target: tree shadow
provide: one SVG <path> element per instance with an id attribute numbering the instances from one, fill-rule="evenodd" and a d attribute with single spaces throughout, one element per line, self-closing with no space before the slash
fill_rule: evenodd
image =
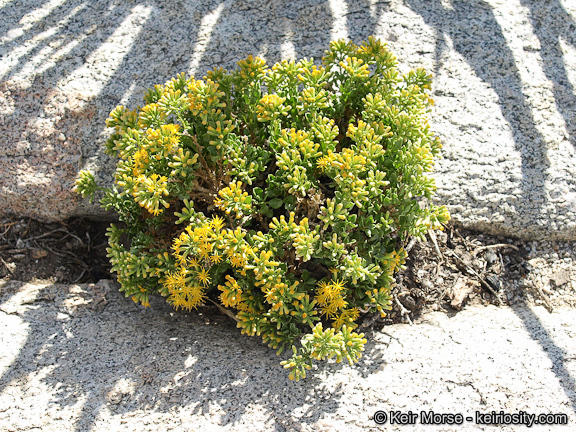
<path id="1" fill-rule="evenodd" d="M 552 370 L 557 377 L 560 384 L 567 398 L 570 402 L 573 410 L 576 414 L 576 380 L 565 365 L 565 363 L 573 359 L 573 353 L 569 353 L 555 343 L 549 332 L 539 318 L 528 304 L 512 305 L 512 310 L 521 320 L 526 329 L 534 340 L 539 343 L 543 350 L 549 358 L 552 364 Z"/>
<path id="2" fill-rule="evenodd" d="M 44 398 L 34 394 L 37 405 L 46 402 L 49 415 L 59 412 L 72 416 L 76 431 L 99 430 L 111 416 L 128 416 L 136 411 L 168 413 L 181 409 L 194 418 L 210 415 L 210 424 L 233 427 L 255 408 L 262 412 L 268 430 L 302 430 L 300 421 L 315 423 L 323 413 L 335 411 L 346 394 L 342 384 L 331 387 L 323 385 L 322 375 L 335 373 L 344 366 L 336 364 L 322 364 L 304 380 L 297 383 L 289 381 L 287 372 L 279 364 L 280 358 L 257 338 L 240 337 L 240 332 L 228 318 L 206 310 L 199 314 L 177 313 L 161 299 L 152 299 L 152 309 L 145 310 L 122 297 L 116 286 L 102 281 L 98 284 L 78 286 L 52 285 L 39 289 L 25 285 L 18 298 L 3 302 L 2 312 L 16 314 L 28 327 L 28 336 L 8 370 L 0 379 L 0 396 L 6 391 L 16 394 L 13 386 L 23 389 L 24 396 L 31 389 L 39 389 L 48 395 Z M 365 377 L 383 366 L 381 346 L 371 342 L 363 359 L 356 367 Z M 34 426 L 34 420 L 29 418 L 28 426 Z M 295 410 L 302 412 L 298 416 L 294 415 Z"/>
<path id="3" fill-rule="evenodd" d="M 0 46 L 4 45 L 7 41 L 11 41 L 25 33 L 25 31 L 29 30 L 34 26 L 40 26 L 42 20 L 50 15 L 52 11 L 58 7 L 61 2 L 58 0 L 47 0 L 40 2 L 32 0 L 26 1 L 7 1 L 5 5 L 0 7 L 3 18 L 0 22 Z"/>
<path id="4" fill-rule="evenodd" d="M 1 85 L 3 115 L 0 124 L 4 132 L 1 154 L 8 167 L 0 180 L 4 187 L 1 197 L 8 213 L 27 214 L 27 206 L 45 207 L 45 199 L 58 207 L 52 217 L 68 213 L 76 207 L 77 199 L 71 191 L 73 181 L 82 163 L 81 141 L 75 134 L 94 117 L 94 107 L 83 104 L 89 97 L 80 93 L 64 94 L 58 86 L 88 59 L 92 50 L 112 35 L 119 24 L 126 19 L 128 12 L 113 7 L 113 2 L 100 3 L 103 9 L 99 15 L 100 28 L 94 24 L 94 10 L 87 5 L 76 1 L 70 1 L 52 9 L 51 13 L 27 28 L 22 34 L 15 35 L 0 48 L 0 52 L 7 61 L 2 72 L 4 79 Z M 61 133 L 65 140 L 59 139 Z"/>
<path id="5" fill-rule="evenodd" d="M 328 45 L 331 15 L 323 1 L 299 9 L 287 0 L 238 2 L 213 0 L 208 2 L 155 0 L 119 2 L 115 0 L 88 3 L 77 0 L 55 0 L 45 4 L 43 19 L 23 21 L 21 16 L 34 16 L 41 7 L 31 4 L 24 14 L 21 3 L 5 5 L 9 21 L 2 29 L 3 37 L 0 52 L 6 61 L 0 71 L 4 78 L 0 85 L 2 116 L 0 126 L 4 131 L 2 157 L 6 159 L 7 173 L 0 173 L 0 198 L 5 212 L 25 215 L 43 219 L 64 219 L 89 208 L 98 215 L 98 207 L 81 202 L 72 191 L 77 172 L 83 167 L 95 168 L 107 184 L 111 184 L 114 164 L 103 152 L 103 143 L 108 135 L 104 120 L 118 103 L 131 107 L 141 103 L 144 90 L 189 70 L 195 61 L 195 74 L 200 76 L 213 67 L 234 68 L 236 62 L 250 54 L 265 53 L 268 61 L 278 61 L 285 53 L 282 47 L 288 45 L 297 57 L 307 56 L 319 59 Z"/>
<path id="6" fill-rule="evenodd" d="M 569 136 L 567 137 L 575 148 L 576 146 L 576 90 L 568 78 L 561 45 L 560 39 L 576 48 L 576 23 L 572 17 L 564 8 L 558 0 L 521 0 L 521 4 L 529 9 L 532 26 L 540 42 L 540 54 L 542 58 L 542 65 L 545 75 L 553 84 L 553 89 L 555 100 L 559 113 L 563 116 Z"/>
<path id="7" fill-rule="evenodd" d="M 508 46 L 502 30 L 490 5 L 483 0 L 466 1 L 458 0 L 451 1 L 452 9 L 444 8 L 440 0 L 406 0 L 406 5 L 421 16 L 426 24 L 435 30 L 437 37 L 436 55 L 439 60 L 447 45 L 443 35 L 448 35 L 453 42 L 454 48 L 467 62 L 478 77 L 491 86 L 496 93 L 501 111 L 511 129 L 516 148 L 521 156 L 521 164 L 522 178 L 520 187 L 532 206 L 542 207 L 546 200 L 544 188 L 546 172 L 550 165 L 547 154 L 545 140 L 536 127 L 532 111 L 522 91 L 522 81 L 511 50 Z"/>
<path id="8" fill-rule="evenodd" d="M 32 1 L 24 14 L 21 3 L 7 4 L 3 12 L 9 18 L 0 29 L 3 38 L 0 53 L 11 55 L 2 86 L 8 111 L 0 123 L 5 131 L 3 156 L 13 168 L 1 182 L 19 183 L 21 174 L 16 167 L 23 162 L 46 180 L 22 190 L 23 201 L 6 206 L 4 211 L 25 214 L 27 208 L 42 208 L 45 200 L 70 201 L 57 211 L 64 219 L 78 203 L 70 191 L 80 166 L 92 163 L 103 169 L 103 176 L 111 180 L 114 164 L 102 154 L 102 143 L 106 137 L 104 125 L 106 116 L 119 102 L 131 107 L 141 101 L 143 89 L 162 83 L 190 67 L 195 48 L 206 47 L 196 62 L 196 76 L 215 66 L 234 67 L 236 61 L 250 54 L 264 53 L 269 63 L 285 58 L 290 46 L 296 58 L 309 57 L 319 60 L 329 44 L 332 15 L 325 1 L 311 2 L 302 7 L 287 0 L 238 2 L 230 1 L 132 1 L 82 2 L 74 0 L 52 1 L 43 18 L 22 27 L 22 17 L 40 7 Z M 121 413 L 143 408 L 164 411 L 183 404 L 193 404 L 197 413 L 210 409 L 210 401 L 218 401 L 225 412 L 220 423 L 233 425 L 247 411 L 246 395 L 255 395 L 249 389 L 256 385 L 259 391 L 252 401 L 265 407 L 276 430 L 299 429 L 291 418 L 291 408 L 303 405 L 303 395 L 308 395 L 320 379 L 312 375 L 306 382 L 291 384 L 274 353 L 255 339 L 236 337 L 239 332 L 228 323 L 222 323 L 216 332 L 200 318 L 173 313 L 160 303 L 155 311 L 143 311 L 112 294 L 115 301 L 100 309 L 91 310 L 99 294 L 84 290 L 68 294 L 63 286 L 51 285 L 34 294 L 25 313 L 18 315 L 33 328 L 13 365 L 0 379 L 0 393 L 16 380 L 28 380 L 37 368 L 51 368 L 40 381 L 55 392 L 54 404 L 61 409 L 80 406 L 76 430 L 92 430 L 103 407 Z M 139 18 L 137 32 L 128 46 L 117 42 L 117 34 L 138 6 L 150 12 Z M 82 88 L 98 53 L 115 58 L 114 66 L 90 77 L 97 86 Z M 359 367 L 363 374 L 369 374 L 381 365 L 377 347 L 371 344 Z M 307 407 L 306 416 L 311 422 L 339 402 L 328 402 L 323 407 Z M 324 399 L 337 400 L 339 389 L 327 393 Z M 325 365 L 323 370 L 335 372 L 342 365 Z M 167 348 L 166 341 L 172 339 L 178 341 Z M 364 35 L 371 34 L 370 21 Z M 2 306 L 14 299 L 5 297 Z M 95 318 L 101 312 L 106 319 Z"/>
<path id="9" fill-rule="evenodd" d="M 361 44 L 363 41 L 367 40 L 369 36 L 374 36 L 376 32 L 376 28 L 380 21 L 383 14 L 391 9 L 389 2 L 362 0 L 359 1 L 347 1 L 347 12 L 346 16 L 349 39 L 357 44 Z"/>

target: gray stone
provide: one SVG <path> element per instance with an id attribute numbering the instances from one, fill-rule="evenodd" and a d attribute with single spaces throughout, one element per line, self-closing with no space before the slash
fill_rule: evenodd
<path id="1" fill-rule="evenodd" d="M 162 300 L 153 297 L 151 310 L 136 305 L 129 299 L 123 298 L 116 285 L 105 280 L 90 286 L 10 282 L 0 285 L 0 430 L 86 431 L 97 430 L 146 431 L 218 431 L 253 432 L 277 430 L 296 431 L 421 431 L 426 429 L 448 431 L 518 431 L 519 425 L 486 426 L 469 420 L 458 426 L 438 426 L 386 424 L 379 426 L 371 419 L 377 411 L 456 413 L 475 418 L 475 412 L 546 414 L 565 413 L 571 426 L 576 420 L 575 378 L 576 374 L 576 308 L 561 308 L 550 314 L 542 307 L 471 307 L 451 317 L 439 311 L 422 317 L 416 325 L 389 325 L 381 332 L 370 332 L 364 357 L 354 366 L 325 361 L 312 369 L 304 381 L 290 382 L 286 371 L 278 363 L 289 354 L 278 355 L 255 337 L 240 336 L 240 331 L 226 316 L 176 312 Z M 537 430 L 566 431 L 570 426 L 537 426 Z"/>
<path id="2" fill-rule="evenodd" d="M 2 213 L 56 221 L 75 215 L 111 218 L 96 205 L 80 200 L 72 191 L 74 179 L 81 168 L 93 169 L 102 184 L 110 185 L 115 162 L 103 154 L 102 145 L 109 133 L 104 126 L 107 115 L 118 103 L 131 107 L 141 104 L 142 91 L 183 71 L 200 77 L 214 65 L 232 69 L 237 61 L 252 53 L 272 63 L 284 58 L 310 57 L 319 60 L 331 39 L 345 37 L 359 43 L 371 34 L 386 40 L 399 59 L 402 72 L 421 65 L 435 74 L 433 92 L 436 103 L 430 123 L 444 143 L 444 158 L 437 163 L 438 202 L 447 204 L 454 219 L 463 225 L 496 234 L 535 239 L 576 239 L 576 40 L 574 36 L 576 7 L 572 2 L 556 0 L 475 0 L 467 2 L 443 0 L 400 0 L 365 2 L 310 0 L 295 2 L 285 0 L 175 1 L 161 0 L 118 2 L 99 0 L 88 3 L 77 0 L 53 0 L 44 4 L 29 0 L 21 2 L 0 2 L 0 173 L 0 206 Z"/>

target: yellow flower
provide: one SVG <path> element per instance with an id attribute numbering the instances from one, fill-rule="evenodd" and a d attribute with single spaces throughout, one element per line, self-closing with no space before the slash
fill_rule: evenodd
<path id="1" fill-rule="evenodd" d="M 226 277 L 227 281 L 226 281 L 224 286 L 220 285 L 219 284 L 218 288 L 222 293 L 220 297 L 223 305 L 227 307 L 237 307 L 239 302 L 241 301 L 242 289 L 234 278 L 228 275 Z"/>
<path id="2" fill-rule="evenodd" d="M 202 270 L 196 273 L 196 277 L 202 284 L 206 286 L 207 285 L 210 283 L 211 279 L 209 275 L 209 271 L 205 269 L 202 269 Z"/>
<path id="3" fill-rule="evenodd" d="M 225 223 L 223 219 L 222 218 L 218 216 L 214 216 L 212 219 L 211 223 L 210 221 L 210 226 L 217 231 L 224 227 Z"/>
<path id="4" fill-rule="evenodd" d="M 168 300 L 173 306 L 176 309 L 185 307 L 186 299 L 184 293 L 180 292 L 174 292 L 168 299 Z"/>
<path id="5" fill-rule="evenodd" d="M 242 255 L 234 253 L 230 258 L 230 262 L 232 266 L 238 268 L 242 268 L 245 266 L 246 262 L 245 258 Z"/>
<path id="6" fill-rule="evenodd" d="M 133 162 L 133 166 L 132 171 L 134 176 L 136 177 L 140 175 L 145 171 L 146 165 L 150 162 L 148 153 L 145 148 L 141 148 L 135 152 L 132 158 Z"/>
<path id="7" fill-rule="evenodd" d="M 203 243 L 199 246 L 198 251 L 199 255 L 201 259 L 209 259 L 212 251 L 213 247 L 211 243 Z"/>
<path id="8" fill-rule="evenodd" d="M 197 238 L 201 241 L 205 240 L 208 236 L 209 226 L 208 227 L 204 226 L 200 227 L 198 227 L 194 229 L 194 234 L 195 238 Z"/>
<path id="9" fill-rule="evenodd" d="M 220 254 L 216 253 L 214 253 L 211 257 L 211 261 L 215 264 L 222 262 L 222 256 Z"/>
<path id="10" fill-rule="evenodd" d="M 353 329 L 357 327 L 357 325 L 354 321 L 358 318 L 359 314 L 359 310 L 356 308 L 349 309 L 343 310 L 341 314 L 334 320 L 333 325 L 334 328 L 339 329 L 344 325 L 348 327 Z"/>
<path id="11" fill-rule="evenodd" d="M 185 256 L 179 253 L 176 253 L 176 259 L 179 265 L 185 265 L 187 260 Z"/>
<path id="12" fill-rule="evenodd" d="M 189 310 L 196 308 L 198 305 L 202 304 L 206 297 L 201 286 L 195 285 L 191 285 L 186 290 L 186 299 L 183 305 L 183 307 Z"/>

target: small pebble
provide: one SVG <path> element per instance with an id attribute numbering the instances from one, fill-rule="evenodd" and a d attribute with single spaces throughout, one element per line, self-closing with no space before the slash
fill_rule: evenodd
<path id="1" fill-rule="evenodd" d="M 66 136 L 62 133 L 60 133 L 58 137 L 58 139 L 60 142 L 64 142 L 66 140 Z"/>
<path id="2" fill-rule="evenodd" d="M 433 283 L 429 280 L 425 279 L 424 278 L 421 282 L 422 287 L 429 290 L 433 288 L 435 288 L 434 287 Z"/>
<path id="3" fill-rule="evenodd" d="M 401 303 L 408 309 L 410 310 L 414 310 L 416 307 L 416 302 L 414 298 L 412 296 L 408 295 L 409 296 L 406 296 L 401 299 Z"/>
<path id="4" fill-rule="evenodd" d="M 490 266 L 491 265 L 494 264 L 497 260 L 498 262 L 498 257 L 495 252 L 491 251 L 488 251 L 485 256 L 486 260 Z"/>
<path id="5" fill-rule="evenodd" d="M 48 253 L 46 250 L 38 249 L 32 249 L 31 252 L 31 256 L 35 259 L 37 259 L 45 257 L 49 254 Z"/>

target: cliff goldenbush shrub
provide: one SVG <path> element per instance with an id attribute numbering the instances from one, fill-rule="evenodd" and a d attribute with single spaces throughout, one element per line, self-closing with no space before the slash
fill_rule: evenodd
<path id="1" fill-rule="evenodd" d="M 259 336 L 274 349 L 292 348 L 293 357 L 281 363 L 290 370 L 290 379 L 304 378 L 314 359 L 359 360 L 367 339 L 353 331 L 361 314 L 390 310 L 394 272 L 403 266 L 406 255 L 403 246 L 411 235 L 421 237 L 429 230 L 438 229 L 450 218 L 445 208 L 425 203 L 436 187 L 427 175 L 442 144 L 432 133 L 426 118 L 432 102 L 428 92 L 432 78 L 421 68 L 400 76 L 394 55 L 380 41 L 371 38 L 360 46 L 344 41 L 332 42 L 320 66 L 311 60 L 283 61 L 269 68 L 261 58 L 251 56 L 239 62 L 236 71 L 212 70 L 201 81 L 181 75 L 146 92 L 145 106 L 132 111 L 120 106 L 113 110 L 106 124 L 115 131 L 106 144 L 107 153 L 119 159 L 113 187 L 106 189 L 100 204 L 117 212 L 122 225 L 110 225 L 108 255 L 124 294 L 148 307 L 150 294 L 162 294 L 176 309 L 193 309 L 210 300 L 236 319 L 242 333 Z M 83 170 L 75 189 L 85 197 L 98 191 L 93 174 Z"/>

